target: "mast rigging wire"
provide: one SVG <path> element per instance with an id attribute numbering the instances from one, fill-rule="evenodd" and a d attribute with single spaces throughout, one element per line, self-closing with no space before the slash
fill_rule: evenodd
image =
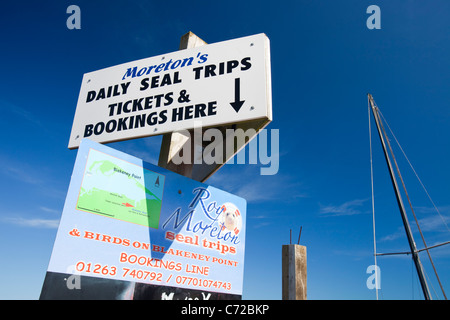
<path id="1" fill-rule="evenodd" d="M 445 300 L 447 300 L 447 298 L 433 261 L 420 226 L 414 210 L 404 182 L 401 174 L 395 157 L 388 139 L 387 142 L 392 155 L 393 160 L 399 177 L 401 182 L 407 199 L 416 224 L 422 240 L 429 259 L 441 289 L 444 296 Z M 385 136 L 387 137 L 387 135 L 382 122 L 380 122 L 383 131 Z M 382 115 L 382 114 L 378 107 L 378 113 Z M 388 123 L 383 116 L 382 116 L 386 124 Z M 398 145 L 400 146 L 397 139 L 395 139 Z M 391 131 L 392 134 L 392 130 Z"/>
<path id="2" fill-rule="evenodd" d="M 387 126 L 398 146 L 408 163 L 426 194 L 443 223 L 448 231 L 450 232 L 450 230 L 442 215 L 429 194 L 414 168 L 406 155 L 406 154 L 398 141 L 392 130 L 380 110 L 379 111 L 380 114 Z"/>
<path id="3" fill-rule="evenodd" d="M 415 213 L 405 185 L 399 169 L 393 152 L 390 144 L 388 139 L 387 141 L 396 169 L 397 173 L 400 179 L 403 186 L 404 191 L 407 198 L 417 226 L 424 244 L 425 249 L 419 250 L 416 249 L 416 253 L 421 251 L 426 250 L 430 261 L 435 273 L 437 279 L 443 294 L 446 301 L 447 298 L 436 269 L 428 249 L 431 249 L 427 245 Z M 448 227 L 425 187 L 421 181 L 398 141 L 389 125 L 381 112 L 376 104 L 372 99 L 374 105 L 388 127 L 390 131 L 396 142 L 420 183 L 444 224 L 449 231 Z M 375 222 L 374 218 L 375 212 L 374 213 L 373 186 L 373 176 L 372 153 L 371 137 L 370 118 L 370 97 L 368 97 L 369 109 L 369 123 L 370 145 L 371 166 L 372 196 L 372 202 L 374 234 L 374 244 L 375 242 Z M 386 138 L 387 139 L 387 135 L 380 117 L 380 124 Z M 384 254 L 376 254 L 376 246 L 374 245 L 375 256 Z M 433 291 L 436 293 L 433 287 Z M 426 277 L 429 278 L 427 274 Z"/>

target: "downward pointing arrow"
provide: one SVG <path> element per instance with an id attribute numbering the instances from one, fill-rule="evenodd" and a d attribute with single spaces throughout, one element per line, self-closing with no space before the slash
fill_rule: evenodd
<path id="1" fill-rule="evenodd" d="M 240 100 L 240 78 L 236 78 L 235 81 L 235 101 L 230 103 L 230 104 L 237 113 L 238 113 L 245 101 L 246 100 Z"/>

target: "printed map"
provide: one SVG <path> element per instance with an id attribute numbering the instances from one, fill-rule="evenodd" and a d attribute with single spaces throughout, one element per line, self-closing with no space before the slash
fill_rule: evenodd
<path id="1" fill-rule="evenodd" d="M 111 156 L 96 150 L 90 149 L 76 208 L 79 210 L 96 214 L 132 223 L 157 229 L 159 224 L 165 176 L 128 162 Z"/>

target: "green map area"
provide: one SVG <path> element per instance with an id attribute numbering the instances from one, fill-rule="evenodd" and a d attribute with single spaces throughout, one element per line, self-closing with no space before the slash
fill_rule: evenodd
<path id="1" fill-rule="evenodd" d="M 162 196 L 165 176 L 100 152 L 91 148 L 88 158 L 82 184 L 79 195 L 76 208 L 83 211 L 93 213 L 120 220 L 153 228 L 158 228 L 162 203 Z"/>

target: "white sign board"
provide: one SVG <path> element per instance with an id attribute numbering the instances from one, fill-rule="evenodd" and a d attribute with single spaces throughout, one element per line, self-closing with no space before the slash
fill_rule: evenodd
<path id="1" fill-rule="evenodd" d="M 70 149 L 77 148 L 84 137 L 100 143 L 104 143 L 167 133 L 185 129 L 192 129 L 201 121 L 201 127 L 212 127 L 261 119 L 272 121 L 270 59 L 269 39 L 264 33 L 252 36 L 211 44 L 135 61 L 84 74 L 80 91 L 69 144 Z"/>

